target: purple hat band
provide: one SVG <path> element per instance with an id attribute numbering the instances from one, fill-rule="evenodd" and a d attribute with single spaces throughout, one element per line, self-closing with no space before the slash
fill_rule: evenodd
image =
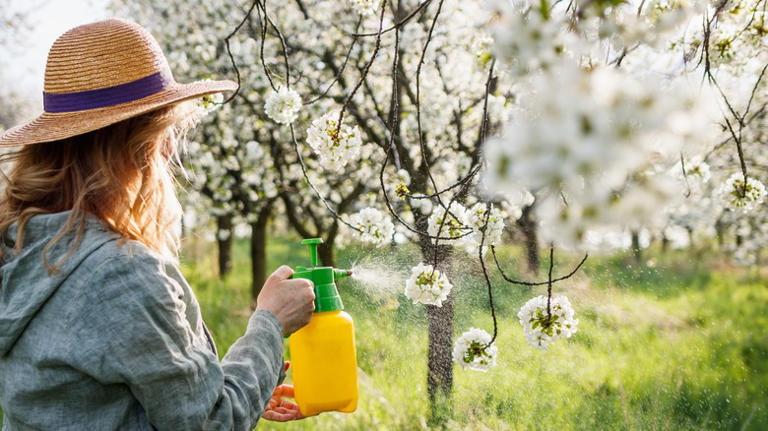
<path id="1" fill-rule="evenodd" d="M 43 103 L 45 112 L 51 113 L 74 112 L 113 106 L 138 100 L 162 91 L 174 82 L 172 78 L 161 72 L 158 72 L 134 81 L 106 88 L 69 93 L 56 94 L 43 92 Z"/>

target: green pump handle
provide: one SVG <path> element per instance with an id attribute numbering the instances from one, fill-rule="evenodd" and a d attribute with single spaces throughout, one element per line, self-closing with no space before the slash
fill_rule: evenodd
<path id="1" fill-rule="evenodd" d="M 343 305 L 335 281 L 351 275 L 351 270 L 346 270 L 338 269 L 331 267 L 322 267 L 318 266 L 318 245 L 323 243 L 322 238 L 309 238 L 301 241 L 301 244 L 307 245 L 310 259 L 310 267 L 297 267 L 294 274 L 291 278 L 304 278 L 312 281 L 314 285 L 315 297 L 315 313 L 330 311 L 343 310 Z"/>

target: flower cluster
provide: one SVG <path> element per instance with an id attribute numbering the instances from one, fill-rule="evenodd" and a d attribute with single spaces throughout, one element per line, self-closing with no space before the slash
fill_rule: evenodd
<path id="1" fill-rule="evenodd" d="M 705 162 L 701 156 L 695 156 L 687 160 L 682 160 L 674 165 L 670 171 L 670 175 L 678 179 L 680 183 L 685 186 L 685 197 L 695 196 L 697 199 L 701 198 L 707 189 L 707 184 L 711 177 L 711 170 L 709 164 Z M 676 211 L 673 207 L 672 211 Z"/>
<path id="2" fill-rule="evenodd" d="M 453 202 L 450 206 L 448 211 L 442 206 L 438 207 L 433 211 L 428 220 L 428 227 L 427 231 L 430 236 L 438 236 L 442 238 L 451 238 L 460 239 L 471 232 L 471 228 L 466 225 L 467 217 L 467 209 L 462 205 L 457 202 Z"/>
<path id="3" fill-rule="evenodd" d="M 361 210 L 350 217 L 350 223 L 361 230 L 353 234 L 361 241 L 374 244 L 380 246 L 388 244 L 392 239 L 394 231 L 394 226 L 390 218 L 383 212 L 375 208 L 369 207 Z"/>
<path id="4" fill-rule="evenodd" d="M 332 111 L 313 121 L 311 125 L 307 130 L 307 136 L 306 141 L 320 158 L 321 163 L 326 164 L 328 169 L 336 171 L 340 170 L 351 160 L 359 155 L 362 144 L 359 128 L 357 126 L 351 127 L 344 123 L 338 128 L 339 112 Z"/>
<path id="5" fill-rule="evenodd" d="M 427 264 L 420 263 L 412 269 L 411 277 L 406 282 L 405 295 L 415 303 L 434 305 L 440 307 L 447 298 L 452 288 L 452 286 L 446 276 L 438 270 Z"/>
<path id="6" fill-rule="evenodd" d="M 469 209 L 454 201 L 450 207 L 450 211 L 446 212 L 443 207 L 436 208 L 429 217 L 427 232 L 433 236 L 438 236 L 438 231 L 441 223 L 444 223 L 439 235 L 441 237 L 455 238 L 454 245 L 464 248 L 468 253 L 475 254 L 480 246 L 486 221 L 487 210 L 485 202 L 478 202 Z M 488 224 L 485 234 L 484 251 L 486 251 L 488 246 L 499 243 L 505 226 L 505 214 L 500 210 L 492 206 L 487 220 Z"/>
<path id="7" fill-rule="evenodd" d="M 295 90 L 285 87 L 280 87 L 276 92 L 272 92 L 267 98 L 264 107 L 266 114 L 272 119 L 278 123 L 283 124 L 288 124 L 294 122 L 298 117 L 298 113 L 302 105 L 302 101 L 300 96 Z"/>
<path id="8" fill-rule="evenodd" d="M 747 177 L 746 188 L 745 186 L 743 173 L 734 173 L 723 183 L 719 191 L 723 199 L 727 205 L 735 209 L 740 209 L 745 212 L 750 211 L 762 202 L 766 194 L 766 190 L 764 184 L 755 178 L 750 176 Z"/>
<path id="9" fill-rule="evenodd" d="M 357 13 L 362 16 L 367 16 L 373 14 L 379 7 L 381 3 L 381 0 L 349 0 L 350 4 Z"/>
<path id="10" fill-rule="evenodd" d="M 707 163 L 703 161 L 701 157 L 695 157 L 687 164 L 685 173 L 690 182 L 692 180 L 701 183 L 707 183 L 711 176 L 711 172 L 710 167 Z"/>
<path id="11" fill-rule="evenodd" d="M 495 345 L 488 345 L 492 338 L 490 334 L 481 329 L 471 328 L 462 334 L 454 343 L 453 355 L 453 361 L 457 363 L 464 369 L 468 369 L 486 372 L 487 370 L 496 365 L 496 358 L 498 350 Z"/>
<path id="12" fill-rule="evenodd" d="M 559 338 L 564 337 L 568 338 L 577 331 L 578 319 L 574 319 L 574 312 L 568 299 L 564 296 L 553 297 L 551 301 L 551 319 L 547 310 L 547 296 L 541 295 L 529 300 L 521 309 L 518 314 L 519 321 L 523 327 L 525 336 L 529 345 L 538 349 L 546 351 L 549 345 Z"/>
<path id="13" fill-rule="evenodd" d="M 488 214 L 486 203 L 479 202 L 470 208 L 467 212 L 467 223 L 473 230 L 468 239 L 475 243 L 479 246 L 482 240 L 483 230 L 485 226 L 485 238 L 484 243 L 485 247 L 498 244 L 501 240 L 504 228 L 504 214 L 497 208 L 491 205 L 490 214 Z M 486 225 L 486 217 L 487 219 L 487 228 Z"/>

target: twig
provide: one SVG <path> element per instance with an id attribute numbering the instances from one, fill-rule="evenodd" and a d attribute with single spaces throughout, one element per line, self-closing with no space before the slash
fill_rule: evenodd
<path id="1" fill-rule="evenodd" d="M 355 33 L 351 36 L 360 37 L 365 37 L 376 36 L 380 34 L 384 34 L 394 30 L 397 30 L 409 21 L 421 11 L 425 9 L 431 2 L 433 0 L 426 0 L 417 7 L 405 17 L 392 26 L 379 32 L 373 33 Z"/>
<path id="2" fill-rule="evenodd" d="M 254 0 L 251 5 L 246 14 L 241 21 L 235 28 L 235 29 L 226 36 L 224 40 L 227 52 L 236 74 L 237 89 L 224 101 L 220 104 L 224 104 L 228 103 L 236 97 L 240 90 L 241 84 L 241 76 L 230 47 L 230 40 L 240 29 L 250 17 L 258 1 L 259 0 Z"/>
<path id="3" fill-rule="evenodd" d="M 492 284 L 486 267 L 484 255 L 484 249 L 488 224 L 489 222 L 492 205 L 489 200 L 486 204 L 486 214 L 483 227 L 481 230 L 481 240 L 478 252 L 478 256 L 487 288 L 490 308 L 493 321 L 493 334 L 491 339 L 487 344 L 484 349 L 488 348 L 493 344 L 497 337 L 498 331 L 498 326 L 495 307 L 493 300 Z"/>
<path id="4" fill-rule="evenodd" d="M 545 285 L 549 284 L 549 280 L 541 282 L 528 282 L 526 281 L 513 279 L 507 276 L 501 266 L 495 251 L 495 246 L 491 245 L 490 248 L 496 265 L 503 279 L 511 284 L 532 287 Z M 570 278 L 582 267 L 588 258 L 588 252 L 578 264 L 569 274 L 552 280 L 552 283 L 556 283 Z"/>

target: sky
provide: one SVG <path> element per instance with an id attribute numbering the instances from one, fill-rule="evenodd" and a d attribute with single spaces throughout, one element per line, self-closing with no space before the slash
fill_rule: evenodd
<path id="1" fill-rule="evenodd" d="M 13 81 L 17 90 L 30 98 L 37 111 L 42 111 L 42 96 L 44 72 L 48 50 L 56 39 L 67 30 L 76 26 L 105 18 L 107 14 L 105 8 L 107 0 L 11 0 L 11 7 L 29 11 L 30 34 L 22 38 L 23 48 L 16 53 L 12 53 L 15 57 L 13 62 L 9 62 L 9 67 L 4 72 L 6 78 Z M 28 6 L 36 3 L 40 5 Z"/>

